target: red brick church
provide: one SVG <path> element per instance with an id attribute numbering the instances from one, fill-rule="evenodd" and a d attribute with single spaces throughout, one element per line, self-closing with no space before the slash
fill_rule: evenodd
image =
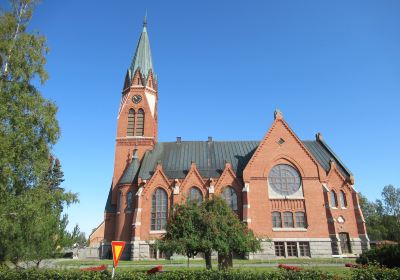
<path id="1" fill-rule="evenodd" d="M 158 142 L 158 81 L 153 66 L 147 27 L 145 21 L 133 59 L 125 78 L 118 115 L 114 170 L 111 186 L 105 209 L 104 222 L 101 226 L 101 250 L 103 258 L 108 256 L 111 240 L 122 240 L 128 242 L 123 257 L 134 260 L 164 257 L 154 249 L 154 239 L 164 234 L 170 206 L 176 203 L 185 203 L 188 199 L 200 201 L 213 196 L 221 196 L 254 233 L 263 240 L 262 245 L 263 251 L 248 256 L 253 259 L 284 257 L 331 257 L 335 255 L 357 255 L 370 246 L 364 219 L 360 208 L 353 175 L 326 143 L 320 133 L 316 134 L 315 140 L 308 141 L 300 140 L 286 122 L 281 112 L 276 111 L 263 139 L 254 141 L 215 141 L 210 137 L 205 141 L 184 141 L 179 137 L 173 142 Z"/>

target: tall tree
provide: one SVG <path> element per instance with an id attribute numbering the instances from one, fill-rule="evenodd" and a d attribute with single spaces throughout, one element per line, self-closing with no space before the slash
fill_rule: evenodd
<path id="1" fill-rule="evenodd" d="M 57 108 L 54 103 L 44 98 L 35 85 L 34 81 L 39 81 L 43 84 L 48 77 L 44 67 L 46 61 L 45 56 L 48 52 L 45 37 L 27 32 L 27 26 L 37 2 L 33 0 L 14 0 L 9 2 L 11 8 L 8 12 L 3 8 L 0 14 L 0 168 L 0 262 L 8 259 L 17 264 L 21 260 L 31 260 L 49 256 L 59 244 L 58 240 L 65 232 L 66 218 L 62 217 L 63 206 L 77 201 L 76 195 L 65 191 L 60 186 L 63 176 L 59 162 L 51 157 L 51 149 L 59 137 L 59 128 L 56 116 Z"/>
<path id="2" fill-rule="evenodd" d="M 397 188 L 392 185 L 388 185 L 383 188 L 381 195 L 382 199 L 378 199 L 374 202 L 368 201 L 366 197 L 360 195 L 360 203 L 366 222 L 368 234 L 371 240 L 387 240 L 400 241 L 400 188 Z"/>

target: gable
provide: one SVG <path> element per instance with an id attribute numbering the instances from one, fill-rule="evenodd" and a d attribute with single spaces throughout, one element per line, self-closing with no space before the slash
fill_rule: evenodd
<path id="1" fill-rule="evenodd" d="M 279 114 L 261 142 L 245 169 L 244 174 L 245 181 L 253 177 L 267 177 L 269 171 L 274 165 L 284 163 L 282 164 L 288 163 L 296 167 L 303 177 L 316 178 L 327 174 L 321 174 L 321 167 L 308 150 L 286 123 Z"/>

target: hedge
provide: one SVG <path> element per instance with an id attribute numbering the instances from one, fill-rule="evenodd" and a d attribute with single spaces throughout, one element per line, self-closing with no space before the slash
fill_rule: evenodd
<path id="1" fill-rule="evenodd" d="M 400 244 L 395 245 L 388 245 L 381 248 L 372 249 L 366 252 L 362 253 L 358 259 L 357 258 L 357 263 L 365 265 L 376 263 L 391 268 L 400 267 Z"/>
<path id="2" fill-rule="evenodd" d="M 299 271 L 291 271 L 279 270 L 272 272 L 245 271 L 241 270 L 218 271 L 196 270 L 192 271 L 188 270 L 182 270 L 160 273 L 153 275 L 148 275 L 144 272 L 126 271 L 119 271 L 116 275 L 115 280 L 149 280 L 153 279 L 164 280 L 249 280 L 339 280 L 343 279 L 356 280 L 400 280 L 400 270 L 374 267 L 363 269 L 352 269 L 350 278 L 345 278 L 335 275 L 318 271 L 307 270 Z M 2 269 L 0 272 L 0 279 L 5 280 L 47 280 L 51 279 L 58 280 L 107 280 L 111 279 L 110 271 L 98 272 L 71 270 L 23 270 L 19 271 Z"/>

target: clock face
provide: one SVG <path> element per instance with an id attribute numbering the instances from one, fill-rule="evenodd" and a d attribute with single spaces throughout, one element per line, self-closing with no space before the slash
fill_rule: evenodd
<path id="1" fill-rule="evenodd" d="M 133 103 L 137 104 L 141 102 L 142 98 L 140 95 L 134 95 L 132 98 Z"/>

